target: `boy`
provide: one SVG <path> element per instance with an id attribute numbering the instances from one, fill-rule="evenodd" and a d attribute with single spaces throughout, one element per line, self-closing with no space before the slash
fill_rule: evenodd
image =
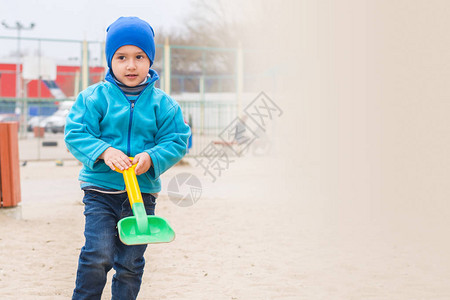
<path id="1" fill-rule="evenodd" d="M 157 73 L 150 68 L 153 63 L 155 54 L 154 33 L 152 27 L 146 22 L 136 17 L 121 17 L 108 27 L 107 32 L 105 52 L 109 69 L 104 82 L 93 85 L 80 93 L 67 118 L 65 133 L 65 141 L 69 150 L 84 165 L 78 176 L 84 191 L 85 217 L 85 245 L 81 250 L 73 299 L 100 299 L 106 280 L 108 271 L 113 267 L 116 271 L 112 281 L 112 299 L 136 299 L 140 288 L 144 265 L 144 253 L 147 245 L 127 246 L 119 241 L 116 225 L 120 218 L 132 215 L 122 175 L 113 169 L 117 168 L 124 170 L 137 163 L 135 171 L 143 197 L 147 214 L 154 214 L 157 194 L 161 188 L 159 176 L 182 158 L 186 151 L 186 144 L 190 134 L 190 128 L 185 124 L 179 105 L 162 91 L 153 86 L 158 77 Z"/>

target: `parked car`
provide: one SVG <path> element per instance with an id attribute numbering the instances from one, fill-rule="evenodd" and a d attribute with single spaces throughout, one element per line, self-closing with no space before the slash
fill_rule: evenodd
<path id="1" fill-rule="evenodd" d="M 65 128 L 66 118 L 69 112 L 69 109 L 59 110 L 61 109 L 59 109 L 52 115 L 46 118 L 40 123 L 40 127 L 44 127 L 46 131 L 51 131 L 49 132 L 57 133 L 59 132 L 63 133 Z"/>
<path id="2" fill-rule="evenodd" d="M 65 126 L 66 118 L 74 102 L 75 101 L 64 101 L 60 103 L 57 111 L 51 115 L 46 117 L 42 116 L 36 116 L 30 119 L 28 123 L 28 127 L 30 131 L 33 130 L 33 127 L 37 126 L 45 128 L 45 131 L 50 132 L 56 133 L 60 132 L 63 133 Z"/>
<path id="3" fill-rule="evenodd" d="M 27 130 L 31 132 L 31 130 L 32 132 L 34 127 L 38 127 L 43 120 L 49 116 L 32 116 L 27 123 Z"/>

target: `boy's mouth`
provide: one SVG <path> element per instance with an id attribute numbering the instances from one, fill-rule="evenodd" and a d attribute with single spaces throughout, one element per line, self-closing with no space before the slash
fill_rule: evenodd
<path id="1" fill-rule="evenodd" d="M 129 74 L 125 75 L 127 78 L 131 78 L 132 79 L 137 77 L 139 75 L 135 74 Z"/>

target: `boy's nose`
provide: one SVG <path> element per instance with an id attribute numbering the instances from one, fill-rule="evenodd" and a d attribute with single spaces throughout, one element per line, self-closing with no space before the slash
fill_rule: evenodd
<path id="1" fill-rule="evenodd" d="M 135 61 L 134 60 L 130 60 L 128 65 L 127 66 L 128 69 L 135 69 L 136 67 Z"/>

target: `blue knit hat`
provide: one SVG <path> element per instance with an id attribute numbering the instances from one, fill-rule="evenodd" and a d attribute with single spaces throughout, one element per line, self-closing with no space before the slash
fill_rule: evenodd
<path id="1" fill-rule="evenodd" d="M 150 66 L 153 64 L 155 53 L 154 32 L 151 26 L 146 22 L 137 17 L 120 17 L 107 28 L 107 32 L 105 50 L 106 58 L 108 66 L 111 70 L 111 63 L 114 53 L 121 47 L 125 45 L 133 45 L 138 47 L 144 51 L 150 60 Z"/>

